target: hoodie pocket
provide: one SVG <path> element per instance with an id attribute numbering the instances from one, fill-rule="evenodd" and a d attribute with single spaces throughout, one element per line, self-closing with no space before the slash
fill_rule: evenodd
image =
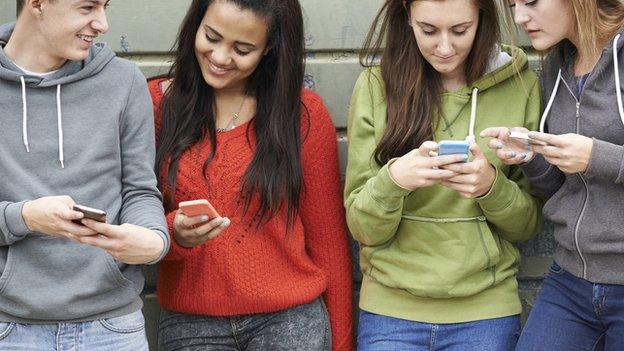
<path id="1" fill-rule="evenodd" d="M 430 218 L 411 216 L 404 216 L 394 240 L 388 246 L 372 249 L 364 247 L 362 253 L 367 262 L 363 263 L 364 273 L 386 286 L 403 289 L 417 296 L 424 297 L 441 298 L 469 296 L 479 292 L 493 285 L 497 280 L 495 267 L 500 261 L 501 252 L 494 236 L 490 230 L 485 217 L 451 218 Z"/>
<path id="2" fill-rule="evenodd" d="M 103 250 L 72 242 L 66 239 L 46 236 L 32 236 L 10 246 L 8 250 L 7 261 L 0 279 L 0 310 L 14 316 L 26 319 L 51 320 L 65 320 L 83 318 L 114 310 L 134 302 L 138 296 L 142 285 L 142 280 L 137 280 L 136 284 L 125 278 L 110 255 Z M 128 270 L 137 270 L 140 275 L 140 267 L 129 266 Z"/>

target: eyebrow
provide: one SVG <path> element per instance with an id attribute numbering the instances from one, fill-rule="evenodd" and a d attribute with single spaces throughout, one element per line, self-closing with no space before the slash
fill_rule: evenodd
<path id="1" fill-rule="evenodd" d="M 451 28 L 454 28 L 466 25 L 470 25 L 473 24 L 473 21 L 467 21 L 462 23 L 461 23 L 451 26 Z M 417 24 L 427 26 L 438 28 L 434 25 L 430 24 L 426 22 L 423 22 L 417 21 Z"/>
<path id="2" fill-rule="evenodd" d="M 102 0 L 80 0 L 76 2 L 78 3 L 76 4 L 89 3 L 95 5 L 100 5 Z M 110 0 L 106 0 L 103 5 L 106 5 L 110 3 Z"/>
<path id="3" fill-rule="evenodd" d="M 223 35 L 213 28 L 208 25 L 204 25 L 205 29 L 213 32 L 221 38 L 223 38 Z M 251 48 L 256 48 L 256 45 L 251 43 L 240 41 L 235 41 L 236 44 L 241 45 L 247 46 Z"/>

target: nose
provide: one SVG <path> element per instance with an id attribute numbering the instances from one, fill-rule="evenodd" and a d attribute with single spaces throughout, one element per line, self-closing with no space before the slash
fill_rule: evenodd
<path id="1" fill-rule="evenodd" d="M 215 63 L 219 65 L 224 66 L 228 65 L 230 62 L 230 56 L 227 49 L 224 45 L 216 45 L 213 49 L 211 53 L 211 60 Z"/>
<path id="2" fill-rule="evenodd" d="M 107 19 L 104 9 L 101 9 L 101 10 L 97 12 L 96 17 L 92 22 L 91 24 L 92 28 L 102 34 L 106 33 L 109 29 L 109 25 Z"/>
<path id="3" fill-rule="evenodd" d="M 450 39 L 448 33 L 443 33 L 440 41 L 437 47 L 438 54 L 441 56 L 450 56 L 453 52 L 453 46 Z"/>
<path id="4" fill-rule="evenodd" d="M 526 24 L 530 19 L 530 17 L 527 12 L 525 8 L 520 4 L 516 4 L 514 12 L 514 20 L 516 24 L 521 25 Z"/>

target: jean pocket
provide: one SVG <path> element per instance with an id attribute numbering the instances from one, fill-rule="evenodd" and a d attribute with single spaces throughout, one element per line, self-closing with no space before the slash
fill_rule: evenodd
<path id="1" fill-rule="evenodd" d="M 563 274 L 565 272 L 563 268 L 560 267 L 554 260 L 549 269 L 550 273 L 554 274 L 559 275 Z"/>
<path id="2" fill-rule="evenodd" d="M 0 322 L 0 340 L 2 340 L 9 336 L 13 329 L 15 325 L 15 323 L 4 322 Z"/>
<path id="3" fill-rule="evenodd" d="M 140 331 L 145 328 L 145 322 L 144 317 L 141 310 L 140 310 L 133 313 L 123 316 L 104 319 L 99 320 L 102 326 L 111 331 L 118 333 L 132 333 Z"/>

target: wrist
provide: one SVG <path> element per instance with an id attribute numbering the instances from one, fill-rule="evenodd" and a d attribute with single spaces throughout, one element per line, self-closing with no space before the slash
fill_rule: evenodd
<path id="1" fill-rule="evenodd" d="M 23 204 L 21 211 L 21 215 L 23 220 L 26 227 L 29 231 L 34 231 L 34 226 L 32 222 L 31 224 L 30 217 L 31 219 L 32 206 L 31 201 L 28 201 Z"/>

